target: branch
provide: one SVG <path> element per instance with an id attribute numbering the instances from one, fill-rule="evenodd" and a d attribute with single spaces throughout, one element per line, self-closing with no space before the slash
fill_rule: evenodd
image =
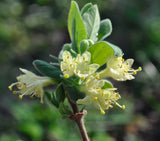
<path id="1" fill-rule="evenodd" d="M 73 110 L 73 114 L 70 116 L 70 120 L 71 120 L 75 121 L 78 127 L 83 141 L 90 141 L 85 127 L 84 122 L 84 117 L 87 113 L 87 111 L 83 109 L 81 110 L 83 111 L 79 111 L 77 104 L 72 102 L 68 96 L 68 100 Z"/>

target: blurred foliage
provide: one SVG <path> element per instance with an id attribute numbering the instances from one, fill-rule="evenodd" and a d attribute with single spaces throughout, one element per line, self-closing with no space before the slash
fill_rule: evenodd
<path id="1" fill-rule="evenodd" d="M 32 70 L 33 68 L 31 63 L 35 58 L 49 60 L 48 54 L 52 54 L 57 56 L 59 51 L 64 43 L 70 43 L 67 28 L 67 18 L 70 5 L 70 0 L 0 0 L 0 64 L 1 68 L 0 75 L 0 94 L 1 98 L 0 103 L 0 141 L 14 141 L 19 140 L 32 141 L 64 141 L 69 140 L 80 141 L 80 136 L 76 126 L 72 121 L 62 120 L 56 109 L 46 103 L 42 105 L 34 99 L 29 101 L 25 97 L 21 103 L 16 96 L 12 96 L 7 89 L 7 88 L 10 83 L 15 81 L 15 77 L 19 74 L 18 68 L 21 67 Z M 133 67 L 142 66 L 143 72 L 139 73 L 136 80 L 124 82 L 121 84 L 114 82 L 115 87 L 118 87 L 118 91 L 122 94 L 122 101 L 119 102 L 126 104 L 126 110 L 122 111 L 118 109 L 110 110 L 105 116 L 99 115 L 99 112 L 92 111 L 92 107 L 88 107 L 89 111 L 86 117 L 86 123 L 88 132 L 91 140 L 96 141 L 148 141 L 152 140 L 156 141 L 160 140 L 160 81 L 160 18 L 160 0 L 149 0 L 84 0 L 86 1 L 76 0 L 81 7 L 88 2 L 91 2 L 98 5 L 102 19 L 107 18 L 111 19 L 113 26 L 113 32 L 107 40 L 116 44 L 124 50 L 124 58 L 135 58 L 137 64 Z"/>

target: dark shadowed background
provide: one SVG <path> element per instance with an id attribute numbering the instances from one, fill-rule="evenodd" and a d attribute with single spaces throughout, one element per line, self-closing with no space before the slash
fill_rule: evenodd
<path id="1" fill-rule="evenodd" d="M 48 56 L 51 54 L 57 56 L 64 43 L 69 43 L 70 41 L 67 29 L 67 19 L 70 6 L 70 0 L 0 0 L 0 87 L 0 141 L 67 141 L 80 141 L 80 136 L 76 126 L 72 121 L 67 120 L 63 120 L 57 110 L 48 103 L 40 104 L 39 99 L 30 99 L 25 96 L 21 102 L 17 95 L 13 95 L 8 89 L 8 85 L 16 81 L 16 76 L 20 74 L 19 67 L 24 68 L 36 72 L 32 65 L 32 61 L 36 59 L 46 60 L 47 62 L 54 61 Z M 160 141 L 160 0 L 76 0 L 81 7 L 88 2 L 91 2 L 98 5 L 100 11 L 101 19 L 109 18 L 112 22 L 113 28 L 113 32 L 106 40 L 111 42 L 121 47 L 124 53 L 124 58 L 134 58 L 135 62 L 133 66 L 135 68 L 142 65 L 143 71 L 139 73 L 134 81 L 118 82 L 112 81 L 120 93 L 123 98 L 118 102 L 127 105 L 125 110 L 114 108 L 106 112 L 106 115 L 100 115 L 99 111 L 95 111 L 89 106 L 85 122 L 91 140 L 96 141 Z"/>

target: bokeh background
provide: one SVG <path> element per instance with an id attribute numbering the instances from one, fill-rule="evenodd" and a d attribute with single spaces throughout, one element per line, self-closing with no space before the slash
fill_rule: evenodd
<path id="1" fill-rule="evenodd" d="M 32 63 L 33 60 L 38 59 L 49 61 L 54 61 L 47 55 L 52 54 L 57 56 L 64 43 L 69 43 L 70 41 L 67 29 L 67 19 L 70 6 L 70 0 L 0 0 L 0 141 L 81 141 L 79 132 L 75 124 L 71 121 L 62 119 L 56 108 L 52 107 L 49 103 L 41 104 L 38 99 L 30 99 L 25 96 L 21 102 L 16 95 L 11 94 L 8 89 L 8 85 L 16 81 L 16 77 L 21 72 L 17 69 L 21 67 L 35 72 Z M 113 25 L 113 32 L 106 40 L 111 42 L 121 47 L 124 53 L 124 58 L 135 58 L 134 69 L 142 65 L 143 71 L 139 73 L 134 81 L 118 82 L 112 81 L 119 91 L 122 97 L 120 103 L 125 104 L 127 109 L 123 110 L 116 108 L 110 110 L 104 115 L 100 115 L 98 111 L 93 111 L 92 107 L 88 107 L 88 112 L 85 121 L 89 135 L 92 141 L 160 141 L 160 0 L 76 0 L 81 7 L 88 2 L 91 2 L 98 5 L 100 11 L 101 19 L 110 18 Z"/>

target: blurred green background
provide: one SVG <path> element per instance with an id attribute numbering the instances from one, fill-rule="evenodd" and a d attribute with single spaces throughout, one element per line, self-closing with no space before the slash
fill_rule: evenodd
<path id="1" fill-rule="evenodd" d="M 21 67 L 35 72 L 32 63 L 33 60 L 38 59 L 49 61 L 53 60 L 47 55 L 52 54 L 57 56 L 64 43 L 70 42 L 67 27 L 67 19 L 70 6 L 70 0 L 0 0 L 0 87 L 0 141 L 81 141 L 79 132 L 75 124 L 71 121 L 62 119 L 56 108 L 52 107 L 49 103 L 41 104 L 38 99 L 31 100 L 25 96 L 22 101 L 19 101 L 17 96 L 8 91 L 8 85 L 16 81 L 16 77 L 21 72 L 17 69 Z M 107 18 L 111 19 L 113 26 L 113 31 L 107 40 L 121 47 L 124 53 L 124 58 L 135 58 L 134 69 L 142 65 L 143 71 L 139 73 L 134 81 L 118 82 L 113 81 L 115 87 L 117 87 L 122 97 L 120 103 L 125 104 L 126 108 L 124 111 L 118 108 L 114 108 L 106 112 L 106 115 L 100 115 L 98 111 L 93 111 L 92 107 L 88 107 L 88 112 L 85 121 L 89 135 L 92 141 L 160 141 L 160 9 L 160 0 L 76 0 L 81 7 L 88 2 L 91 2 L 98 5 L 100 11 L 101 19 Z"/>

